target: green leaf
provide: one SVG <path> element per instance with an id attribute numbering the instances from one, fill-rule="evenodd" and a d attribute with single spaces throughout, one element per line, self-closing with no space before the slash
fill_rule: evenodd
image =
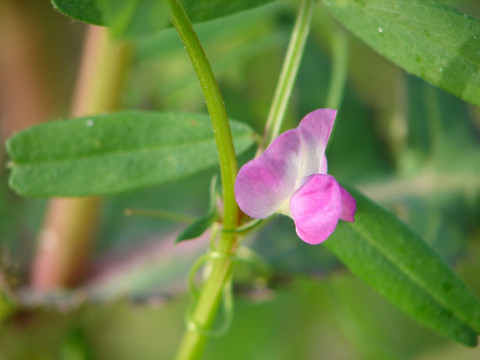
<path id="1" fill-rule="evenodd" d="M 96 0 L 51 0 L 53 6 L 57 10 L 65 15 L 70 16 L 71 18 L 95 25 L 103 25 L 102 15 L 97 5 Z"/>
<path id="2" fill-rule="evenodd" d="M 477 336 L 480 331 L 480 304 L 467 287 L 430 247 L 414 234 L 394 216 L 356 191 L 349 189 L 357 202 L 357 210 L 354 223 L 341 222 L 330 239 L 325 242 L 325 246 L 341 259 L 353 273 L 365 281 L 378 292 L 414 318 L 446 337 L 469 346 L 476 346 Z"/>
<path id="3" fill-rule="evenodd" d="M 245 10 L 253 8 L 272 2 L 274 0 L 180 0 L 188 14 L 192 22 L 201 22 L 233 14 Z"/>
<path id="4" fill-rule="evenodd" d="M 79 196 L 116 193 L 178 179 L 218 164 L 218 157 L 209 117 L 203 114 L 145 112 L 123 112 L 111 114 L 85 117 L 72 120 L 48 123 L 31 128 L 12 137 L 6 144 L 12 161 L 10 183 L 11 187 L 21 194 L 31 196 Z M 249 126 L 235 121 L 231 121 L 232 131 L 238 155 L 253 144 L 253 131 Z"/>
<path id="5" fill-rule="evenodd" d="M 218 216 L 217 212 L 213 212 L 209 211 L 209 212 L 195 221 L 191 224 L 186 227 L 178 236 L 176 240 L 176 243 L 197 238 L 201 235 L 217 220 Z"/>
<path id="6" fill-rule="evenodd" d="M 101 14 L 102 24 L 108 26 L 112 32 L 114 36 L 120 36 L 125 35 L 132 36 L 151 33 L 161 30 L 169 25 L 169 13 L 166 1 L 136 0 L 96 0 L 99 9 Z"/>
<path id="7" fill-rule="evenodd" d="M 209 209 L 207 213 L 186 227 L 178 236 L 176 240 L 176 244 L 183 241 L 197 238 L 201 235 L 218 219 L 217 202 L 217 191 L 216 186 L 217 180 L 216 176 L 211 180 L 210 191 L 210 200 Z"/>
<path id="8" fill-rule="evenodd" d="M 439 87 L 444 89 L 473 104 L 480 105 L 480 71 L 480 57 L 478 53 L 480 46 L 480 22 L 443 5 L 431 0 L 323 0 L 336 18 L 356 35 L 378 52 L 399 66 Z"/>
<path id="9" fill-rule="evenodd" d="M 55 8 L 66 15 L 78 20 L 97 25 L 103 25 L 111 27 L 115 34 L 138 35 L 145 35 L 169 26 L 169 14 L 164 1 L 140 0 L 58 0 L 51 0 Z M 192 22 L 201 22 L 229 15 L 268 3 L 274 0 L 181 0 Z"/>

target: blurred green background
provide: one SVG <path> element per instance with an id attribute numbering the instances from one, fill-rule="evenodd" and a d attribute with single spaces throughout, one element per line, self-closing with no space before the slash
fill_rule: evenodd
<path id="1" fill-rule="evenodd" d="M 28 288 L 28 275 L 35 248 L 35 239 L 43 218 L 45 200 L 21 198 L 7 190 L 8 170 L 1 168 L 0 239 L 2 280 L 9 290 L 2 296 L 20 301 L 23 307 L 9 316 L 8 304 L 0 309 L 0 359 L 172 359 L 184 328 L 184 314 L 188 304 L 185 286 L 188 270 L 205 246 L 205 240 L 173 246 L 175 235 L 183 226 L 167 220 L 124 216 L 126 208 L 164 209 L 199 216 L 207 210 L 209 180 L 216 172 L 215 168 L 177 182 L 106 198 L 88 277 L 74 290 L 39 295 Z M 477 109 L 395 67 L 347 33 L 350 56 L 345 94 L 327 152 L 330 172 L 342 181 L 357 187 L 368 196 L 393 211 L 442 255 L 480 298 L 480 113 Z M 297 239 L 290 219 L 279 217 L 246 242 L 269 264 L 269 277 L 245 265 L 238 266 L 234 320 L 228 333 L 209 342 L 204 359 L 340 359 L 480 359 L 480 350 L 467 348 L 443 339 L 417 324 L 348 273 L 325 248 L 308 246 Z M 68 115 L 85 27 L 55 12 L 48 1 L 4 0 L 0 5 L 0 90 L 0 135 L 3 141 L 14 132 L 40 121 L 64 118 Z M 295 17 L 295 1 L 278 1 L 264 7 L 196 26 L 217 77 L 230 117 L 249 123 L 261 133 Z M 203 100 L 185 51 L 172 29 L 136 41 L 132 66 L 123 102 L 126 109 L 205 111 Z M 344 31 L 319 3 L 284 127 L 291 128 L 309 111 L 325 106 L 331 69 L 331 47 L 334 34 Z M 442 1 L 479 19 L 480 5 L 477 1 Z M 239 160 L 243 162 L 253 155 L 253 150 Z"/>

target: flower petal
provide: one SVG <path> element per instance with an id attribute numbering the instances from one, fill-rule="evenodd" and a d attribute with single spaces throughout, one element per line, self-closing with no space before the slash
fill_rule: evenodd
<path id="1" fill-rule="evenodd" d="M 342 220 L 349 222 L 354 222 L 354 215 L 356 211 L 356 202 L 354 198 L 342 187 L 340 185 L 340 189 L 342 198 L 342 212 L 340 218 Z"/>
<path id="2" fill-rule="evenodd" d="M 318 244 L 326 240 L 334 231 L 340 218 L 345 217 L 345 219 L 353 221 L 353 215 L 355 211 L 355 201 L 338 183 L 333 176 L 317 174 L 309 177 L 307 181 L 292 197 L 290 201 L 290 209 L 295 223 L 298 236 L 304 241 L 310 244 Z"/>
<path id="3" fill-rule="evenodd" d="M 303 147 L 302 152 L 302 167 L 300 170 L 299 179 L 316 174 L 326 174 L 326 164 L 324 164 L 325 156 L 325 149 L 333 127 L 337 111 L 332 109 L 318 109 L 306 115 L 300 123 L 298 128 L 300 132 Z"/>
<path id="4" fill-rule="evenodd" d="M 250 161 L 241 168 L 236 179 L 235 188 L 235 196 L 240 209 L 248 215 L 255 218 L 265 218 L 276 212 L 286 203 L 288 207 L 288 202 L 295 190 L 295 185 L 297 176 L 301 162 L 301 149 L 300 134 L 298 129 L 292 129 L 282 134 L 274 140 L 261 156 Z"/>
<path id="5" fill-rule="evenodd" d="M 319 174 L 326 174 L 328 169 L 328 165 L 326 156 L 324 154 L 323 158 L 320 168 Z"/>

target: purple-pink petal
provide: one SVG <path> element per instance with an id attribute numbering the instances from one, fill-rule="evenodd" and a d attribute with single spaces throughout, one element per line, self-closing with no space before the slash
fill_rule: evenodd
<path id="1" fill-rule="evenodd" d="M 328 165 L 326 156 L 324 155 L 323 154 L 323 159 L 321 163 L 319 174 L 326 174 L 328 169 Z"/>
<path id="2" fill-rule="evenodd" d="M 340 219 L 349 222 L 354 222 L 354 217 L 356 210 L 356 202 L 354 198 L 342 187 L 340 185 L 340 189 L 342 198 L 342 210 L 341 214 Z"/>
<path id="3" fill-rule="evenodd" d="M 305 184 L 295 192 L 290 201 L 290 208 L 295 224 L 298 236 L 304 241 L 310 244 L 318 244 L 324 241 L 332 234 L 336 227 L 339 220 L 342 218 L 348 221 L 353 221 L 353 217 L 355 210 L 355 202 L 351 196 L 338 183 L 332 176 L 319 174 L 310 176 Z"/>
<path id="4" fill-rule="evenodd" d="M 238 204 L 241 210 L 248 215 L 255 218 L 265 218 L 271 215 L 275 212 L 285 203 L 286 203 L 294 192 L 297 176 L 301 162 L 301 144 L 300 135 L 298 129 L 293 129 L 282 134 L 274 140 L 261 156 L 250 161 L 241 168 L 237 176 L 235 186 L 235 196 Z"/>
<path id="5" fill-rule="evenodd" d="M 298 127 L 301 137 L 301 141 L 303 146 L 302 153 L 303 164 L 298 177 L 301 178 L 315 174 L 322 174 L 326 173 L 326 163 L 324 166 L 325 154 L 325 149 L 333 127 L 336 115 L 336 110 L 330 109 L 318 109 L 308 114 L 303 118 Z"/>
<path id="6" fill-rule="evenodd" d="M 242 211 L 253 218 L 265 218 L 276 212 L 285 214 L 293 217 L 295 223 L 298 236 L 304 241 L 311 244 L 318 244 L 326 240 L 334 231 L 339 220 L 343 220 L 353 222 L 356 209 L 356 203 L 352 196 L 331 176 L 327 174 L 327 161 L 325 155 L 325 149 L 330 136 L 336 115 L 336 111 L 331 109 L 320 109 L 310 113 L 302 119 L 298 127 L 280 135 L 265 151 L 261 156 L 245 164 L 240 170 L 235 183 L 235 194 L 237 202 Z"/>

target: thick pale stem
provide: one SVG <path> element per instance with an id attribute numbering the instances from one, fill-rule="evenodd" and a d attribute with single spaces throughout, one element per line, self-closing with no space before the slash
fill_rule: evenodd
<path id="1" fill-rule="evenodd" d="M 197 75 L 211 119 L 219 156 L 220 168 L 223 190 L 224 211 L 223 218 L 223 228 L 229 230 L 236 229 L 239 215 L 239 210 L 234 197 L 234 183 L 237 171 L 237 165 L 231 132 L 226 111 L 217 83 L 210 65 L 201 45 L 183 8 L 177 0 L 169 0 L 172 21 L 184 44 Z M 190 323 L 180 345 L 177 359 L 197 359 L 201 357 L 207 340 L 206 332 L 210 330 L 219 306 L 224 287 L 231 275 L 232 262 L 231 257 L 236 249 L 236 236 L 234 232 L 222 232 L 216 252 L 221 255 L 214 259 L 211 274 L 200 289 L 200 293 L 190 318 Z"/>
<path id="2" fill-rule="evenodd" d="M 259 148 L 257 154 L 261 153 L 279 134 L 287 106 L 295 81 L 309 31 L 313 12 L 315 5 L 315 0 L 304 0 L 301 4 L 290 40 L 286 55 L 277 86 L 267 120 L 264 133 L 263 142 Z"/>
<path id="3" fill-rule="evenodd" d="M 44 14 L 39 10 L 38 2 L 30 2 L 14 0 L 0 1 L 0 138 L 1 143 L 15 132 L 22 130 L 48 118 L 54 106 L 54 100 L 56 96 L 52 82 L 52 78 L 47 75 L 55 57 L 48 54 L 48 44 L 51 40 L 42 26 L 42 21 L 49 21 L 43 18 Z M 3 154 L 4 148 L 3 144 L 0 149 L 0 158 Z M 0 172 L 4 170 L 3 165 Z"/>
<path id="4" fill-rule="evenodd" d="M 100 199 L 93 197 L 87 198 L 65 198 L 51 199 L 48 205 L 45 222 L 39 237 L 38 247 L 33 266 L 31 277 L 31 286 L 38 289 L 45 290 L 72 285 L 80 278 L 90 249 L 100 205 Z M 111 111 L 117 109 L 131 54 L 131 45 L 124 43 L 119 44 L 111 40 L 105 28 L 90 26 L 88 30 L 84 51 L 72 108 L 72 117 Z"/>
<path id="5" fill-rule="evenodd" d="M 131 59 L 133 47 L 131 43 L 113 39 L 109 33 L 107 28 L 95 26 L 89 26 L 85 42 L 84 53 L 75 91 L 72 107 L 72 116 L 76 117 L 118 110 L 120 106 L 120 101 Z"/>

